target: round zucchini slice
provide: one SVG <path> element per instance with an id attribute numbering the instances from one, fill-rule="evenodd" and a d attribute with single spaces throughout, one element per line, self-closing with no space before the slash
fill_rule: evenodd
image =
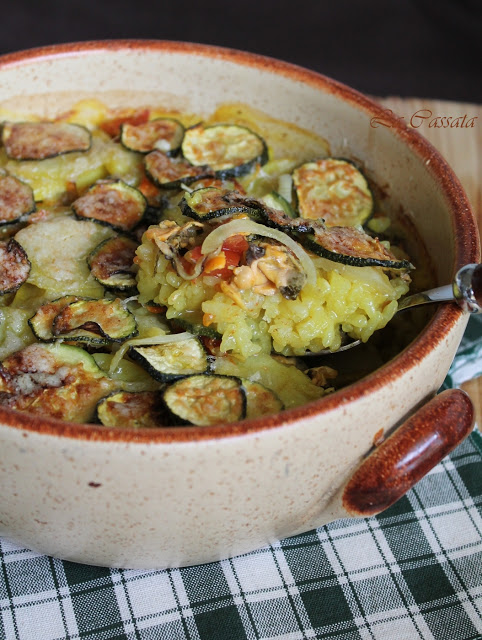
<path id="1" fill-rule="evenodd" d="M 374 205 L 373 196 L 366 179 L 359 169 L 351 162 L 344 159 L 326 158 L 306 163 L 295 169 L 292 175 L 298 202 L 298 209 L 301 217 L 311 219 L 323 218 L 327 226 L 356 226 L 365 224 L 368 219 L 372 214 Z"/>
<path id="2" fill-rule="evenodd" d="M 123 342 L 137 334 L 137 324 L 134 316 L 128 309 L 124 307 L 120 299 L 111 300 L 106 299 L 98 300 L 79 300 L 66 305 L 53 320 L 52 331 L 57 338 L 82 342 L 103 343 L 102 337 L 110 342 Z"/>
<path id="3" fill-rule="evenodd" d="M 13 237 L 6 241 L 0 241 L 0 295 L 11 293 L 17 291 L 24 282 L 28 279 L 31 268 L 31 264 L 24 249 Z"/>
<path id="4" fill-rule="evenodd" d="M 122 231 L 129 231 L 135 227 L 143 217 L 147 206 L 147 202 L 143 194 L 135 188 L 128 185 L 121 180 L 105 180 L 95 184 L 82 196 L 72 203 L 72 208 L 78 219 L 90 219 L 102 224 L 107 225 Z"/>
<path id="5" fill-rule="evenodd" d="M 332 261 L 359 267 L 378 266 L 393 270 L 411 270 L 415 267 L 407 260 L 397 260 L 393 254 L 376 238 L 370 236 L 362 230 L 352 227 L 337 227 L 325 228 L 321 225 L 313 225 L 312 233 L 298 233 L 298 240 L 305 248 L 320 256 Z"/>
<path id="6" fill-rule="evenodd" d="M 213 218 L 240 213 L 250 214 L 254 217 L 258 217 L 258 212 L 250 207 L 240 202 L 239 204 L 230 204 L 229 197 L 233 192 L 229 190 L 225 190 L 215 187 L 205 187 L 185 194 L 179 204 L 179 206 L 183 214 L 194 219 L 202 222 Z"/>
<path id="7" fill-rule="evenodd" d="M 36 312 L 28 321 L 30 328 L 37 339 L 43 342 L 53 342 L 58 339 L 53 333 L 53 322 L 56 316 L 68 305 L 81 299 L 86 299 L 71 295 L 66 295 L 40 306 Z"/>
<path id="8" fill-rule="evenodd" d="M 194 166 L 181 159 L 168 157 L 168 155 L 156 150 L 149 153 L 145 156 L 144 163 L 145 171 L 148 177 L 158 186 L 165 189 L 177 189 L 184 185 L 188 185 L 198 180 L 211 177 L 214 177 L 214 172 L 208 166 Z"/>
<path id="9" fill-rule="evenodd" d="M 186 130 L 182 145 L 183 156 L 194 166 L 202 166 L 206 165 L 212 168 L 220 178 L 237 177 L 250 172 L 257 164 L 264 165 L 268 159 L 268 151 L 265 141 L 259 136 L 246 127 L 233 124 L 218 124 L 210 126 L 199 124 Z"/>
<path id="10" fill-rule="evenodd" d="M 97 401 L 113 390 L 115 383 L 106 377 L 89 354 L 81 348 L 63 344 L 43 344 L 35 343 L 7 357 L 0 365 L 0 404 L 16 410 L 36 413 L 68 421 L 85 422 L 94 418 Z"/>
<path id="11" fill-rule="evenodd" d="M 202 343 L 196 336 L 179 341 L 155 345 L 130 347 L 129 354 L 132 359 L 137 362 L 155 379 L 161 381 L 170 381 L 191 375 L 205 373 L 210 370 L 210 361 Z"/>
<path id="12" fill-rule="evenodd" d="M 161 426 L 166 422 L 163 418 L 163 412 L 165 415 L 165 410 L 160 399 L 159 393 L 153 391 L 135 392 L 118 391 L 100 400 L 97 406 L 97 418 L 104 426 L 118 428 L 153 428 Z"/>
<path id="13" fill-rule="evenodd" d="M 134 267 L 134 258 L 138 243 L 126 236 L 117 236 L 105 240 L 97 246 L 87 259 L 87 262 L 93 277 L 106 288 L 119 291 L 130 292 L 135 290 L 137 285 Z"/>
<path id="14" fill-rule="evenodd" d="M 88 151 L 91 146 L 91 133 L 84 127 L 76 124 L 56 122 L 19 122 L 15 123 L 7 122 L 3 124 L 2 141 L 7 155 L 10 159 L 19 160 L 40 160 L 53 157 L 67 153 Z"/>
<path id="15" fill-rule="evenodd" d="M 169 155 L 173 155 L 180 149 L 184 134 L 184 127 L 180 122 L 173 118 L 157 118 L 141 124 L 136 125 L 127 123 L 122 124 L 121 129 L 121 142 L 127 149 L 142 153 L 148 153 L 155 150 L 158 150 Z"/>
<path id="16" fill-rule="evenodd" d="M 166 388 L 163 393 L 163 399 L 173 418 L 178 424 L 192 424 L 200 426 L 208 426 L 241 420 L 246 417 L 246 394 L 239 378 L 229 376 L 213 375 L 193 375 L 177 381 Z"/>
<path id="17" fill-rule="evenodd" d="M 25 220 L 29 215 L 35 211 L 36 207 L 33 192 L 30 186 L 13 176 L 5 175 L 7 176 L 0 176 L 0 225 L 10 225 Z"/>
<path id="18" fill-rule="evenodd" d="M 276 413 L 284 409 L 284 404 L 274 392 L 258 382 L 252 381 L 241 377 L 242 384 L 245 390 L 247 403 L 246 412 L 246 418 L 253 418 Z"/>

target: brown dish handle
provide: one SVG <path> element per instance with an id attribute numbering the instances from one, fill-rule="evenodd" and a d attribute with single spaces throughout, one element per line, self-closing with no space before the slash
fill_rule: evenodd
<path id="1" fill-rule="evenodd" d="M 365 459 L 345 486 L 342 498 L 343 506 L 350 515 L 367 517 L 379 513 L 392 505 L 470 434 L 475 422 L 475 411 L 469 396 L 461 390 L 455 389 L 445 391 L 436 396 L 409 418 Z"/>

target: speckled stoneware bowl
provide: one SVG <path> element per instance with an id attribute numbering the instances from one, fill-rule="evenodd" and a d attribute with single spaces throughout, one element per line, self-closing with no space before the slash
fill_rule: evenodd
<path id="1" fill-rule="evenodd" d="M 395 359 L 357 383 L 316 402 L 263 419 L 207 428 L 185 428 L 133 431 L 68 424 L 0 409 L 0 535 L 37 551 L 74 561 L 117 567 L 167 567 L 207 562 L 251 550 L 277 539 L 306 531 L 336 518 L 373 514 L 388 507 L 469 433 L 474 418 L 467 396 L 457 391 L 443 395 L 410 418 L 415 409 L 427 402 L 443 381 L 468 321 L 459 308 L 448 304 L 441 306 L 418 338 Z M 113 106 L 153 103 L 206 113 L 225 101 L 247 102 L 277 118 L 300 125 L 326 137 L 334 155 L 356 157 L 385 191 L 387 206 L 395 213 L 402 205 L 423 238 L 435 263 L 439 283 L 446 284 L 462 264 L 478 262 L 477 230 L 467 199 L 450 168 L 427 142 L 362 95 L 319 74 L 277 61 L 236 51 L 183 43 L 144 41 L 113 41 L 64 45 L 0 57 L 0 104 L 51 117 L 80 98 L 97 96 Z M 401 423 L 391 436 L 367 457 L 375 441 Z M 371 118 L 382 115 L 387 126 L 371 127 Z"/>

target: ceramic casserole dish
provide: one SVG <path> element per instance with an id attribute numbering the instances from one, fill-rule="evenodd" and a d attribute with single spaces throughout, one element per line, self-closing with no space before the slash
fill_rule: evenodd
<path id="1" fill-rule="evenodd" d="M 313 402 L 266 417 L 207 427 L 184 426 L 153 429 L 120 429 L 76 424 L 0 408 L 0 535 L 36 551 L 76 562 L 114 567 L 153 568 L 190 565 L 217 560 L 256 549 L 274 540 L 306 531 L 338 518 L 373 515 L 391 505 L 469 433 L 474 419 L 469 399 L 457 390 L 432 398 L 443 382 L 465 329 L 467 317 L 456 305 L 441 305 L 413 341 L 394 358 L 359 381 Z M 390 216 L 402 210 L 422 238 L 439 284 L 447 284 L 462 265 L 479 261 L 478 235 L 470 206 L 457 178 L 434 148 L 405 124 L 359 93 L 317 73 L 268 58 L 232 50 L 184 43 L 153 41 L 104 41 L 54 46 L 0 57 L 0 106 L 49 118 L 70 108 L 77 100 L 94 97 L 113 107 L 155 104 L 195 113 L 209 113 L 224 103 L 245 103 L 275 118 L 312 131 L 327 140 L 333 156 L 351 156 L 363 165 L 368 176 L 382 186 Z M 388 126 L 373 126 L 373 119 L 380 116 Z"/>

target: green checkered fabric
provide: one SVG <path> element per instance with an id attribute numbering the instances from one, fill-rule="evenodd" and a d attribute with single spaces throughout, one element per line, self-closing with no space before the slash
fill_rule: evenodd
<path id="1" fill-rule="evenodd" d="M 0 638 L 8 640 L 283 640 L 326 639 L 353 640 L 475 640 L 482 637 L 482 436 L 476 431 L 389 510 L 376 517 L 359 520 L 341 520 L 299 536 L 286 539 L 252 553 L 208 565 L 160 571 L 112 570 L 60 561 L 0 541 Z M 482 318 L 472 319 L 445 385 L 454 387 L 469 377 L 482 374 Z"/>

